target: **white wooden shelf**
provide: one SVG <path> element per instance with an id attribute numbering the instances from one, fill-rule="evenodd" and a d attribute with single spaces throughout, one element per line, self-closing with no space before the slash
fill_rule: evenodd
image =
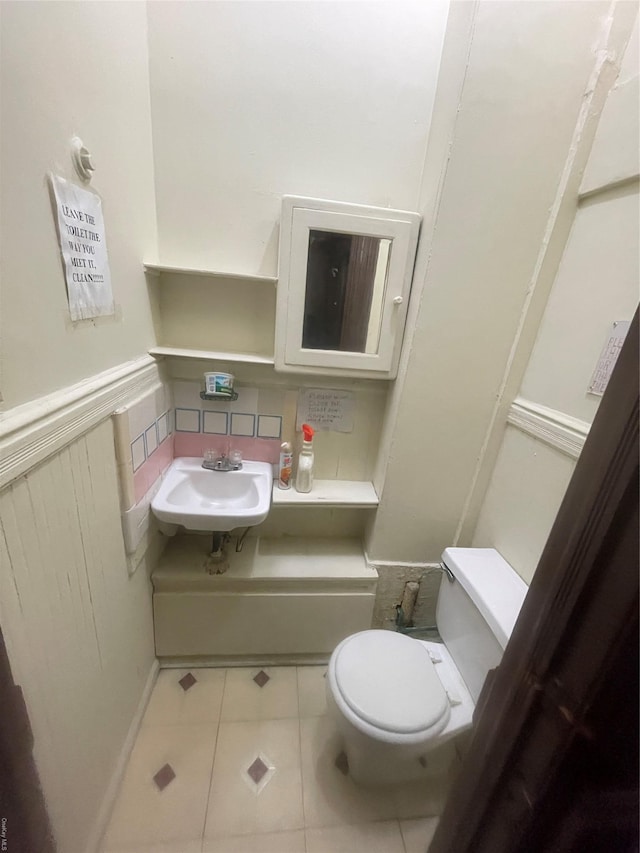
<path id="1" fill-rule="evenodd" d="M 310 506 L 364 508 L 376 507 L 380 501 L 372 483 L 367 481 L 325 480 L 314 480 L 311 492 L 307 493 L 296 492 L 295 485 L 286 490 L 279 488 L 276 481 L 273 488 L 272 503 L 273 507 L 293 507 Z"/>
<path id="2" fill-rule="evenodd" d="M 198 350 L 186 348 L 158 346 L 150 349 L 148 354 L 158 357 L 173 357 L 184 358 L 208 361 L 225 361 L 239 363 L 246 363 L 272 365 L 274 364 L 274 357 L 250 353 Z"/>
<path id="3" fill-rule="evenodd" d="M 245 591 L 249 589 L 262 590 L 268 586 L 276 587 L 286 585 L 289 592 L 295 582 L 301 582 L 308 592 L 310 582 L 321 582 L 325 588 L 352 588 L 357 585 L 369 587 L 377 581 L 377 571 L 366 564 L 360 540 L 353 539 L 318 539 L 302 537 L 282 537 L 276 538 L 248 537 L 242 551 L 231 553 L 230 570 L 221 575 L 210 575 L 201 569 L 210 549 L 210 536 L 173 537 L 152 575 L 154 592 L 178 591 L 176 592 L 224 590 L 230 587 Z"/>
<path id="4" fill-rule="evenodd" d="M 199 269 L 149 263 L 145 263 L 144 266 L 145 271 L 155 276 L 159 276 L 163 273 L 177 275 L 187 275 L 205 277 L 262 282 L 270 284 L 276 284 L 278 279 L 275 277 L 252 274 L 235 273 L 213 270 Z"/>

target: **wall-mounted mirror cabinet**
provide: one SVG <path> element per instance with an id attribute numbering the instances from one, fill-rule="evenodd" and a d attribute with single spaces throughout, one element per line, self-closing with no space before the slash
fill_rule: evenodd
<path id="1" fill-rule="evenodd" d="M 392 379 L 396 375 L 405 322 L 421 216 L 415 213 L 292 196 L 284 196 L 280 232 L 275 351 L 275 366 L 277 370 L 331 375 L 353 375 Z"/>

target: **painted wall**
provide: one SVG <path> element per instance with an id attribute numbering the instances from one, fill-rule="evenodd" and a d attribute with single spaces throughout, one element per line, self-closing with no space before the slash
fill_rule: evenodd
<path id="1" fill-rule="evenodd" d="M 58 847 L 59 853 L 83 853 L 92 849 L 90 841 L 154 659 L 149 568 L 145 561 L 131 578 L 128 574 L 120 523 L 120 509 L 111 423 L 108 419 L 0 492 L 0 619 L 15 681 L 22 687 L 34 735 L 34 753 Z"/>
<path id="2" fill-rule="evenodd" d="M 445 2 L 349 3 L 222 2 L 208 3 L 156 2 L 148 4 L 151 90 L 160 258 L 163 263 L 236 272 L 275 274 L 281 196 L 286 193 L 408 209 L 416 208 L 448 6 Z"/>
<path id="3" fill-rule="evenodd" d="M 0 203 L 2 246 L 0 265 L 2 288 L 0 389 L 6 409 L 73 383 L 144 353 L 155 340 L 141 258 L 156 253 L 156 229 L 149 92 L 146 9 L 143 3 L 11 2 L 2 2 L 0 68 L 3 136 L 0 157 L 2 188 Z M 49 171 L 79 183 L 71 162 L 69 142 L 78 134 L 93 154 L 96 171 L 91 187 L 102 196 L 116 312 L 114 316 L 72 324 L 69 318 L 65 284 L 46 177 Z"/>
<path id="4" fill-rule="evenodd" d="M 631 320 L 637 303 L 639 275 L 638 262 L 638 182 L 613 190 L 600 192 L 584 200 L 577 211 L 571 235 L 547 307 L 520 391 L 520 396 L 591 423 L 601 398 L 587 392 L 592 374 L 614 320 Z"/>
<path id="5" fill-rule="evenodd" d="M 618 81 L 608 96 L 585 172 L 574 222 L 519 393 L 519 398 L 553 409 L 555 419 L 576 418 L 590 425 L 601 399 L 587 392 L 589 381 L 613 321 L 632 319 L 638 300 L 639 265 L 638 124 L 638 23 L 624 56 Z M 529 583 L 576 463 L 576 461 L 536 436 L 528 435 L 514 425 L 507 426 L 477 523 L 473 545 L 496 547 Z"/>
<path id="6" fill-rule="evenodd" d="M 270 275 L 277 273 L 278 226 L 282 194 L 289 193 L 407 209 L 416 209 L 448 8 L 448 3 L 189 3 L 148 3 L 151 92 L 160 259 L 164 264 Z M 232 282 L 232 291 L 219 281 L 164 277 L 158 288 L 156 323 L 160 342 L 167 345 L 273 354 L 273 291 L 268 285 Z M 295 402 L 300 386 L 348 388 L 356 393 L 355 428 L 352 434 L 322 433 L 314 440 L 317 478 L 371 479 L 389 383 L 283 376 L 268 368 L 233 365 L 237 383 L 274 402 L 287 425 L 295 419 Z M 275 534 L 363 534 L 364 512 L 280 510 L 260 529 Z M 170 368 L 176 380 L 197 381 L 207 366 L 173 360 Z M 185 437 L 197 449 L 213 440 L 201 433 Z M 187 407 L 201 408 L 198 399 Z"/>
<path id="7" fill-rule="evenodd" d="M 445 42 L 442 73 L 433 116 L 434 133 L 427 154 L 421 201 L 425 219 L 414 281 L 409 331 L 399 377 L 389 401 L 375 484 L 384 483 L 382 501 L 368 538 L 367 551 L 374 561 L 433 562 L 454 541 L 493 412 L 561 180 L 579 114 L 605 28 L 607 3 L 480 3 L 475 11 L 466 4 L 456 4 Z"/>
<path id="8" fill-rule="evenodd" d="M 123 541 L 112 427 L 106 411 L 95 429 L 77 424 L 99 422 L 84 404 L 83 392 L 67 386 L 92 387 L 99 405 L 94 375 L 139 357 L 156 341 L 141 259 L 157 249 L 148 67 L 146 10 L 143 3 L 2 2 L 0 13 L 0 57 L 2 142 L 0 168 L 2 310 L 0 317 L 1 388 L 4 410 L 0 417 L 0 444 L 25 442 L 34 451 L 44 418 L 56 429 L 56 407 L 69 402 L 69 434 L 61 427 L 55 450 L 44 461 L 38 450 L 32 468 L 0 493 L 0 620 L 15 680 L 23 689 L 35 740 L 34 753 L 60 853 L 86 853 L 95 842 L 134 716 L 155 661 L 149 575 L 153 554 L 143 550 L 127 560 Z M 91 150 L 97 170 L 91 186 L 102 196 L 116 312 L 115 316 L 71 324 L 65 286 L 47 180 L 49 170 L 79 184 L 70 160 L 70 139 L 77 133 Z M 142 557 L 135 575 L 128 571 Z M 71 389 L 75 403 L 64 397 Z"/>

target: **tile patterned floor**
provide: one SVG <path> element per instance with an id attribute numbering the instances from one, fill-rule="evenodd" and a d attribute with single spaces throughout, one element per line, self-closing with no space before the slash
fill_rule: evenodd
<path id="1" fill-rule="evenodd" d="M 132 753 L 103 844 L 102 853 L 424 853 L 435 830 L 448 788 L 446 780 L 381 790 L 366 790 L 353 785 L 341 756 L 341 745 L 333 723 L 326 714 L 324 666 L 212 669 L 167 669 L 160 672 Z"/>

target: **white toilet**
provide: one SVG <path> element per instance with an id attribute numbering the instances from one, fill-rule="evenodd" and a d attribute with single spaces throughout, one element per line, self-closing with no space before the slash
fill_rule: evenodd
<path id="1" fill-rule="evenodd" d="M 422 641 L 388 630 L 368 630 L 349 636 L 336 647 L 330 659 L 326 682 L 329 711 L 338 724 L 352 779 L 362 785 L 393 785 L 443 771 L 453 758 L 455 737 L 471 727 L 474 708 L 487 673 L 499 664 L 524 599 L 528 587 L 495 549 L 447 548 L 441 556 L 445 573 L 441 582 L 436 611 L 436 621 L 443 643 Z"/>

